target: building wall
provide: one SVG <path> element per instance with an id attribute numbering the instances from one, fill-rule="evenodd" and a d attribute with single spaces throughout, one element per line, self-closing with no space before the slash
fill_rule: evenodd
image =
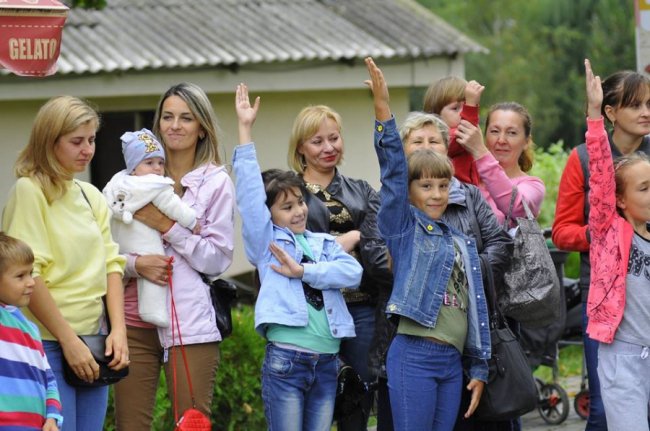
<path id="1" fill-rule="evenodd" d="M 4 208 L 9 190 L 14 182 L 13 165 L 20 150 L 27 142 L 32 120 L 41 105 L 52 96 L 70 94 L 87 98 L 102 112 L 154 110 L 159 97 L 170 85 L 183 81 L 193 82 L 201 86 L 208 94 L 213 104 L 222 131 L 223 159 L 230 163 L 234 147 L 237 143 L 236 115 L 234 109 L 234 89 L 239 82 L 247 82 L 252 96 L 262 96 L 262 103 L 254 129 L 254 135 L 262 168 L 287 168 L 287 146 L 293 120 L 302 107 L 311 104 L 327 104 L 340 113 L 343 119 L 343 135 L 345 146 L 345 159 L 340 168 L 343 173 L 351 177 L 365 179 L 377 189 L 379 185 L 379 170 L 373 147 L 373 125 L 374 117 L 371 93 L 362 82 L 369 77 L 365 68 L 360 61 L 358 64 L 301 65 L 289 67 L 284 65 L 257 65 L 248 69 L 243 68 L 235 72 L 223 69 L 167 72 L 135 72 L 126 74 L 81 76 L 69 75 L 35 79 L 20 78 L 13 76 L 0 76 L 0 128 L 3 132 L 0 142 L 0 206 Z M 431 81 L 450 74 L 464 76 L 464 60 L 462 56 L 424 59 L 398 63 L 379 61 L 390 87 L 391 107 L 398 121 L 404 118 L 409 108 L 409 89 L 418 86 L 427 86 Z M 235 259 L 227 274 L 234 275 L 253 269 L 245 259 L 237 215 L 237 224 Z M 90 175 L 86 172 L 78 177 L 87 181 Z M 115 151 L 121 151 L 120 143 L 115 141 Z"/>

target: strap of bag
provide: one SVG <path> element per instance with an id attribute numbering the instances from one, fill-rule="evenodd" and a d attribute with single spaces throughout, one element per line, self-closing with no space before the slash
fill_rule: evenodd
<path id="1" fill-rule="evenodd" d="M 167 272 L 169 283 L 171 301 L 172 321 L 172 345 L 175 341 L 175 332 L 177 331 L 187 379 L 193 408 L 196 408 L 196 404 L 188 364 L 181 333 L 179 321 L 176 310 L 173 292 L 172 274 L 171 265 L 168 265 Z M 172 358 L 174 405 L 174 414 L 175 422 L 177 425 L 179 420 L 178 409 L 177 384 L 176 371 L 176 356 L 173 350 L 176 346 L 172 346 Z M 170 259 L 171 264 L 173 261 L 173 255 Z"/>
<path id="2" fill-rule="evenodd" d="M 106 295 L 102 295 L 102 299 L 104 310 L 104 317 L 106 325 L 106 330 L 110 335 L 111 329 L 111 325 L 107 307 L 106 299 Z M 80 184 L 76 181 L 74 181 L 79 188 L 83 197 L 87 202 L 92 214 L 95 221 L 97 220 L 95 216 L 93 208 L 85 192 Z"/>
<path id="3" fill-rule="evenodd" d="M 506 217 L 504 220 L 503 229 L 507 231 L 510 224 L 509 222 L 512 220 L 512 212 L 514 205 L 515 200 L 518 193 L 518 190 L 516 186 L 513 186 L 508 212 Z M 528 220 L 535 220 L 535 219 L 525 200 L 522 197 L 521 202 Z"/>

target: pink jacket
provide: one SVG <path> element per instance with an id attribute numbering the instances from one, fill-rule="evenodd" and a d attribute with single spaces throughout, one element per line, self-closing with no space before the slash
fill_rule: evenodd
<path id="1" fill-rule="evenodd" d="M 203 283 L 200 274 L 219 275 L 229 267 L 232 261 L 234 245 L 234 186 L 225 168 L 211 164 L 201 166 L 182 177 L 181 184 L 186 188 L 182 200 L 195 210 L 201 229 L 200 233 L 196 235 L 190 230 L 176 223 L 163 235 L 166 255 L 174 257 L 172 285 L 184 345 L 220 341 L 221 337 L 216 327 L 216 321 L 210 298 L 208 286 Z M 158 330 L 161 343 L 164 348 L 172 346 L 171 327 Z M 180 343 L 176 334 L 175 345 Z"/>
<path id="2" fill-rule="evenodd" d="M 541 179 L 527 175 L 513 178 L 509 178 L 494 156 L 489 152 L 475 162 L 481 179 L 480 189 L 483 195 L 493 210 L 499 222 L 503 223 L 508 212 L 513 186 L 517 186 L 518 194 L 513 205 L 512 218 L 525 217 L 525 211 L 521 202 L 523 197 L 535 218 L 539 214 L 545 193 L 545 185 Z"/>
<path id="3" fill-rule="evenodd" d="M 630 249 L 634 232 L 632 226 L 618 214 L 616 204 L 614 169 L 608 137 L 604 127 L 604 118 L 596 120 L 587 119 L 586 143 L 589 156 L 590 186 L 589 201 L 590 205 L 589 226 L 591 237 L 590 251 L 591 269 L 591 280 L 587 306 L 588 323 L 587 332 L 592 339 L 610 344 L 623 317 L 626 297 L 626 279 Z"/>

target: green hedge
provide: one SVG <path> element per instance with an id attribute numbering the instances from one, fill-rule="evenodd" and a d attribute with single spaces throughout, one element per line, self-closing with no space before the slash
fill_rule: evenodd
<path id="1" fill-rule="evenodd" d="M 253 307 L 246 305 L 233 309 L 233 335 L 220 344 L 221 358 L 212 406 L 212 416 L 213 430 L 225 431 L 252 430 L 262 430 L 266 428 L 261 393 L 261 365 L 263 360 L 265 341 L 254 330 Z M 164 374 L 161 374 L 156 400 L 152 429 L 158 431 L 174 430 L 173 412 L 168 398 Z M 108 410 L 103 431 L 115 431 L 113 400 L 113 395 L 111 389 Z"/>

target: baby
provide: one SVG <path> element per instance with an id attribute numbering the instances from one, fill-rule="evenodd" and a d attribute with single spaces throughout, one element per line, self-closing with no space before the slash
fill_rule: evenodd
<path id="1" fill-rule="evenodd" d="M 163 148 L 150 130 L 143 129 L 136 132 L 126 132 L 121 137 L 126 169 L 116 173 L 103 190 L 112 213 L 111 230 L 115 241 L 119 244 L 121 253 L 131 253 L 140 255 L 151 254 L 164 255 L 163 242 L 159 232 L 134 219 L 132 214 L 149 203 L 153 204 L 166 216 L 198 234 L 199 230 L 195 211 L 184 203 L 174 192 L 172 179 L 164 176 L 165 153 Z M 139 315 L 142 320 L 160 327 L 169 327 L 169 316 L 167 310 L 167 289 L 140 277 L 137 281 L 137 298 Z"/>

